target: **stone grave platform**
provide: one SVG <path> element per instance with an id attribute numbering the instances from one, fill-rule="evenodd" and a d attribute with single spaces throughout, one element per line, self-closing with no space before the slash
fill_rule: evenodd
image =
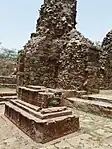
<path id="1" fill-rule="evenodd" d="M 49 106 L 50 101 L 54 100 L 55 95 L 53 92 L 49 92 L 49 90 L 45 88 L 36 86 L 37 87 L 19 87 L 18 90 L 18 95 L 19 95 L 17 100 L 10 100 L 12 101 L 6 103 L 5 106 L 5 116 L 11 121 L 26 134 L 32 139 L 37 142 L 40 143 L 45 143 L 52 140 L 56 139 L 79 130 L 79 118 L 73 113 L 71 109 L 66 107 L 67 106 L 58 105 L 54 107 Z"/>
<path id="2" fill-rule="evenodd" d="M 27 105 L 23 105 L 23 104 L 16 101 L 8 102 L 5 105 L 5 116 L 8 118 L 19 128 L 26 134 L 35 141 L 39 143 L 45 143 L 52 140 L 63 136 L 74 132 L 78 130 L 79 128 L 79 118 L 74 115 L 73 115 L 71 110 L 65 107 L 49 108 L 45 109 L 41 109 L 41 111 L 39 107 L 34 108 L 31 104 L 28 108 Z"/>

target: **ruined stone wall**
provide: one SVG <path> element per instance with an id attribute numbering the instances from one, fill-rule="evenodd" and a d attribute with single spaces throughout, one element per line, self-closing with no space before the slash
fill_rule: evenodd
<path id="1" fill-rule="evenodd" d="M 73 89 L 83 90 L 83 89 L 88 91 L 89 92 L 94 91 L 96 92 L 99 87 L 98 80 L 99 80 L 98 73 L 99 69 L 98 60 L 99 56 L 99 52 L 88 39 L 87 39 L 80 33 L 76 30 L 74 29 L 68 34 L 67 39 L 67 40 L 64 44 L 64 48 L 61 53 L 60 58 L 60 62 L 58 78 L 58 87 L 62 87 L 66 89 L 72 88 Z"/>
<path id="2" fill-rule="evenodd" d="M 101 86 L 100 84 L 102 90 L 103 89 L 112 89 L 112 31 L 108 32 L 102 43 L 102 50 L 100 54 L 100 66 L 101 64 L 100 72 Z"/>
<path id="3" fill-rule="evenodd" d="M 13 73 L 14 69 L 15 67 L 16 69 L 16 60 L 2 59 L 0 59 L 0 76 L 5 76 L 3 75 L 7 76 L 11 75 Z"/>
<path id="4" fill-rule="evenodd" d="M 75 6 L 76 8 L 76 1 L 74 4 L 74 0 L 67 1 L 61 0 L 54 0 L 50 1 L 45 1 L 41 8 L 40 12 L 40 16 L 38 20 L 37 19 L 37 24 L 36 33 L 31 34 L 31 38 L 25 46 L 24 51 L 24 56 L 25 54 L 24 61 L 24 84 L 32 84 L 37 85 L 35 84 L 49 86 L 53 88 L 57 87 L 56 86 L 57 76 L 58 71 L 57 71 L 59 64 L 60 53 L 61 53 L 63 46 L 63 40 L 62 38 L 63 34 L 68 32 L 73 28 L 74 28 L 76 23 L 75 20 L 76 11 Z"/>
<path id="5" fill-rule="evenodd" d="M 16 76 L 0 76 L 0 84 L 16 84 Z"/>
<path id="6" fill-rule="evenodd" d="M 82 89 L 91 90 L 94 88 L 98 89 L 98 65 L 95 64 L 95 58 L 92 62 L 90 57 L 94 57 L 94 53 L 98 56 L 99 53 L 95 50 L 92 52 L 94 48 L 92 42 L 87 39 L 80 33 L 75 29 L 76 23 L 76 4 L 77 4 L 76 0 L 45 0 L 41 8 L 40 12 L 40 16 L 37 21 L 36 32 L 31 34 L 31 38 L 28 42 L 24 47 L 24 52 L 23 50 L 22 59 L 20 56 L 18 68 L 18 84 L 21 85 L 33 84 L 34 85 L 43 85 L 47 87 L 55 88 L 74 89 Z M 19 68 L 22 67 L 22 70 Z"/>
<path id="7" fill-rule="evenodd" d="M 24 86 L 24 73 L 25 75 L 24 70 L 24 57 L 25 59 L 24 51 L 22 50 L 18 52 L 17 65 L 17 71 L 16 75 L 17 81 L 17 86 Z"/>

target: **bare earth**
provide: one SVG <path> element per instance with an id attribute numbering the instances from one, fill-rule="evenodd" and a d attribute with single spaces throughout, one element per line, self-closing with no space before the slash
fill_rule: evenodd
<path id="1" fill-rule="evenodd" d="M 6 92 L 11 93 L 16 92 L 16 89 L 4 88 L 0 88 L 0 93 L 2 93 Z"/>
<path id="2" fill-rule="evenodd" d="M 112 149 L 112 119 L 109 119 L 102 117 L 86 113 L 80 111 L 76 111 L 74 112 L 80 115 L 80 121 L 81 127 L 80 131 L 57 140 L 51 142 L 43 145 L 41 144 L 37 144 L 34 142 L 22 132 L 6 118 L 3 114 L 4 110 L 4 106 L 2 105 L 0 105 L 0 149 Z"/>

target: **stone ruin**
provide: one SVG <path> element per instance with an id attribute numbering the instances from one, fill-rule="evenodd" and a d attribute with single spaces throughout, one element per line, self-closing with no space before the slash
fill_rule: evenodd
<path id="1" fill-rule="evenodd" d="M 18 85 L 23 85 L 21 86 L 30 85 L 41 85 L 52 88 L 74 89 L 77 90 L 85 90 L 88 92 L 97 92 L 99 87 L 99 79 L 98 74 L 99 68 L 98 63 L 99 51 L 96 49 L 91 41 L 83 36 L 81 33 L 76 30 L 76 9 L 77 1 L 72 0 L 66 1 L 68 0 L 45 0 L 41 8 L 40 12 L 40 16 L 37 22 L 36 29 L 36 33 L 32 33 L 31 38 L 28 42 L 24 47 L 24 49 L 21 53 L 21 55 L 18 60 L 18 70 L 17 81 Z"/>
<path id="2" fill-rule="evenodd" d="M 14 68 L 16 68 L 16 60 L 13 60 L 0 58 L 0 76 L 5 76 L 3 75 L 8 76 L 14 71 Z"/>
<path id="3" fill-rule="evenodd" d="M 14 60 L 4 59 L 0 59 L 0 88 L 16 88 L 16 83 L 17 85 L 16 78 L 16 74 L 13 73 L 15 68 L 16 68 L 16 61 Z"/>
<path id="4" fill-rule="evenodd" d="M 5 106 L 5 116 L 9 118 L 12 122 L 33 140 L 39 143 L 45 143 L 52 140 L 63 136 L 74 132 L 78 130 L 79 130 L 79 118 L 73 113 L 71 109 L 67 107 L 60 104 L 60 106 L 53 107 L 48 105 L 48 103 L 54 99 L 54 94 L 53 90 L 50 90 L 42 86 L 28 86 L 26 87 L 19 87 L 19 96 L 17 100 L 10 100 L 12 101 L 6 103 Z M 60 100 L 58 95 L 57 99 L 55 95 L 55 100 Z"/>
<path id="5" fill-rule="evenodd" d="M 101 85 L 101 89 L 110 90 L 112 89 L 112 31 L 108 32 L 106 36 L 103 40 L 101 49 L 100 58 L 100 71 Z"/>
<path id="6" fill-rule="evenodd" d="M 12 88 L 12 89 L 16 88 L 16 82 L 17 84 L 16 79 L 16 75 L 12 75 L 14 76 L 0 76 L 0 88 Z"/>
<path id="7" fill-rule="evenodd" d="M 91 93 L 98 93 L 101 83 L 103 89 L 104 82 L 103 82 L 106 77 L 104 70 L 106 65 L 104 63 L 103 59 L 108 60 L 105 57 L 106 52 L 106 39 L 101 46 L 105 49 L 104 52 L 98 50 L 90 40 L 84 37 L 81 33 L 77 31 L 76 26 L 76 12 L 77 0 L 44 0 L 44 3 L 41 8 L 40 12 L 40 16 L 37 22 L 36 29 L 36 33 L 32 33 L 30 39 L 26 45 L 24 46 L 24 50 L 19 53 L 21 55 L 18 57 L 17 78 L 17 89 L 18 99 L 9 101 L 5 105 L 5 116 L 9 118 L 12 122 L 35 141 L 37 142 L 44 143 L 63 136 L 76 131 L 80 129 L 79 123 L 79 119 L 70 108 L 66 107 L 64 98 L 68 98 L 73 101 L 72 96 L 79 97 L 84 94 Z M 76 101 L 75 105 L 81 107 L 81 106 L 76 103 L 80 99 L 75 99 Z M 110 74 L 110 70 L 106 73 Z M 107 82 L 108 84 L 109 77 Z M 99 54 L 101 53 L 101 57 Z M 88 102 L 86 99 L 86 103 Z M 104 111 L 105 114 L 105 108 Z"/>
<path id="8" fill-rule="evenodd" d="M 36 33 L 31 34 L 31 38 L 28 42 L 24 47 L 24 51 L 21 51 L 18 59 L 17 78 L 17 83 L 18 87 L 17 88 L 18 100 L 11 100 L 5 104 L 5 116 L 9 118 L 12 122 L 31 138 L 36 142 L 45 143 L 52 140 L 74 132 L 79 130 L 79 118 L 74 114 L 70 108 L 64 106 L 63 101 L 62 95 L 65 91 L 60 88 L 67 89 L 75 89 L 81 88 L 80 82 L 79 82 L 77 77 L 78 86 L 72 88 L 72 81 L 70 85 L 68 85 L 70 76 L 68 74 L 69 68 L 66 61 L 64 62 L 65 59 L 64 56 L 68 57 L 68 62 L 72 57 L 65 55 L 66 50 L 71 50 L 69 49 L 72 45 L 72 40 L 76 37 L 74 36 L 79 36 L 80 40 L 84 40 L 84 42 L 88 42 L 88 46 L 91 45 L 91 42 L 87 40 L 81 35 L 77 32 L 75 28 L 76 22 L 75 23 L 76 13 L 76 1 L 71 0 L 69 1 L 60 0 L 62 1 L 54 0 L 45 0 L 40 11 L 40 17 L 37 22 Z M 64 74 L 65 69 L 63 64 L 65 63 L 67 71 L 66 76 Z M 68 77 L 67 81 L 64 81 L 65 77 Z M 78 44 L 73 42 L 75 47 Z M 74 54 L 78 49 L 77 48 L 75 52 L 73 49 Z M 83 62 L 79 62 L 80 65 Z M 72 90 L 67 92 L 73 92 Z M 70 42 L 67 41 L 70 40 Z"/>

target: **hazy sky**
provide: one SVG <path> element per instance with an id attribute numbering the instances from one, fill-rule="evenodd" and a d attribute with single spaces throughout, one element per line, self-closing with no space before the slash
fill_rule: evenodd
<path id="1" fill-rule="evenodd" d="M 24 44 L 26 43 L 30 36 L 30 33 L 34 32 L 35 30 L 36 21 L 39 15 L 39 11 L 40 7 L 43 2 L 43 0 L 0 0 L 0 40 L 2 43 L 4 47 L 21 49 Z M 78 25 L 77 26 L 78 30 L 84 34 L 86 38 L 87 37 L 94 41 L 102 40 L 102 39 L 109 30 L 112 29 L 112 17 L 111 19 L 112 13 L 112 0 L 78 0 L 78 6 L 77 21 Z"/>

